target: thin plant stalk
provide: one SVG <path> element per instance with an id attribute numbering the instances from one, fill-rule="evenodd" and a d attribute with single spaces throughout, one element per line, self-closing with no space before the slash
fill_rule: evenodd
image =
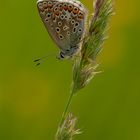
<path id="1" fill-rule="evenodd" d="M 70 95 L 66 104 L 66 106 L 64 111 L 60 122 L 60 127 L 62 125 L 67 116 L 69 108 L 71 104 L 73 97 L 75 93 L 75 91 L 73 87 L 72 88 L 72 89 L 70 93 Z"/>
<path id="2" fill-rule="evenodd" d="M 67 102 L 56 134 L 55 140 L 72 140 L 74 135 L 79 134 L 80 134 L 80 130 L 75 128 L 77 118 L 72 115 L 69 111 L 70 106 L 72 102 L 72 100 L 74 96 L 77 92 L 78 91 L 86 86 L 93 78 L 96 74 L 101 73 L 95 70 L 100 66 L 98 65 L 96 61 L 97 57 L 100 53 L 102 50 L 104 41 L 106 40 L 106 32 L 108 28 L 108 26 L 109 20 L 113 13 L 113 0 L 95 0 L 94 7 L 95 10 L 90 22 L 89 28 L 87 28 L 86 34 L 83 39 L 83 41 L 81 44 L 81 49 L 78 54 L 74 57 L 73 62 L 73 80 L 69 98 Z"/>

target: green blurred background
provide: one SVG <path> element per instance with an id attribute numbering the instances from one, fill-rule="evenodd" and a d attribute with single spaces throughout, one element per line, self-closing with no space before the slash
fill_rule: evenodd
<path id="1" fill-rule="evenodd" d="M 33 60 L 39 57 L 58 51 L 45 29 L 40 19 L 36 6 L 36 1 L 27 0 L 21 1 L 17 0 L 1 1 L 0 4 L 0 69 L 0 140 L 53 140 L 59 121 L 68 97 L 72 74 L 72 63 L 69 61 L 59 61 L 53 56 L 48 58 L 48 60 L 39 67 L 35 67 Z M 75 140 L 140 140 L 140 14 L 139 10 L 140 0 L 126 0 L 128 1 L 117 0 L 115 3 L 115 8 L 116 14 L 111 21 L 109 33 L 109 38 L 105 44 L 105 48 L 99 58 L 101 63 L 101 68 L 104 72 L 95 77 L 93 81 L 74 98 L 72 108 L 72 112 L 79 118 L 78 126 L 84 131 L 82 135 L 76 136 Z M 92 0 L 81 0 L 91 12 L 92 10 Z"/>

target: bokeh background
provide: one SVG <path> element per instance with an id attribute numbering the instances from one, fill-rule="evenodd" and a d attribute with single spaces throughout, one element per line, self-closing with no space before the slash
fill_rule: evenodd
<path id="1" fill-rule="evenodd" d="M 50 57 L 40 66 L 36 68 L 32 60 L 58 51 L 45 29 L 40 19 L 36 6 L 36 0 L 27 0 L 21 1 L 17 0 L 11 1 L 1 0 L 0 5 L 0 140 L 53 140 L 60 119 L 69 94 L 70 85 L 72 77 L 72 63 L 69 61 L 59 61 L 53 56 Z M 109 33 L 109 38 L 104 45 L 104 49 L 99 58 L 103 72 L 95 77 L 93 81 L 84 89 L 80 91 L 74 99 L 71 109 L 74 114 L 79 118 L 78 127 L 82 129 L 83 133 L 75 138 L 75 140 L 140 140 L 140 14 L 139 10 L 140 0 L 130 0 L 124 1 L 120 0 L 116 0 L 115 5 L 116 14 L 111 20 Z M 92 13 L 92 0 L 81 0 Z"/>

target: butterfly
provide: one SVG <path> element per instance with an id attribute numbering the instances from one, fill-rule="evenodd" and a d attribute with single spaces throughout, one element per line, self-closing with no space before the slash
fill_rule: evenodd
<path id="1" fill-rule="evenodd" d="M 49 34 L 53 40 L 60 50 L 60 52 L 58 58 L 60 59 L 69 58 L 73 56 L 73 55 L 77 53 L 80 47 L 80 43 L 84 35 L 85 31 L 86 22 L 87 14 L 87 10 L 82 3 L 76 0 L 38 0 L 37 3 L 39 14 Z"/>

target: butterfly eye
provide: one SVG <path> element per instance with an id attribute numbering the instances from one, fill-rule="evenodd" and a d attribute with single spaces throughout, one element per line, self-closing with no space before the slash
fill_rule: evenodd
<path id="1" fill-rule="evenodd" d="M 65 58 L 65 54 L 62 52 L 60 52 L 60 58 L 63 59 Z"/>

